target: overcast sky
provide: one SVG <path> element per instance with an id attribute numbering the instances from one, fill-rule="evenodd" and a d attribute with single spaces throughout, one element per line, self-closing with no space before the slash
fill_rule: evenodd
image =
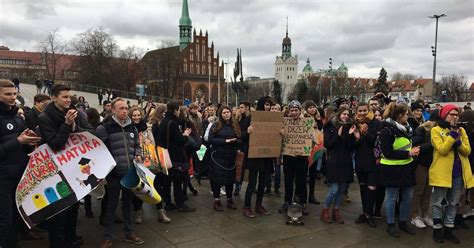
<path id="1" fill-rule="evenodd" d="M 474 79 L 474 0 L 451 1 L 447 0 L 432 1 L 378 0 L 353 1 L 305 0 L 189 0 L 189 10 L 194 29 L 208 30 L 210 38 L 223 59 L 229 58 L 230 63 L 235 62 L 236 48 L 242 48 L 244 76 L 274 77 L 275 56 L 281 54 L 281 42 L 285 35 L 286 17 L 289 17 L 289 35 L 292 41 L 292 53 L 298 55 L 300 72 L 306 63 L 306 58 L 310 58 L 312 67 L 316 69 L 328 67 L 328 58 L 332 57 L 336 69 L 343 61 L 349 69 L 349 77 L 377 77 L 381 67 L 385 67 L 389 74 L 399 71 L 431 78 L 433 62 L 430 46 L 434 45 L 435 20 L 428 18 L 429 15 L 446 13 L 447 17 L 441 18 L 439 24 L 437 77 L 454 73 L 466 75 L 471 83 Z M 57 29 L 63 39 L 69 40 L 89 28 L 102 26 L 114 36 L 120 47 L 136 46 L 146 50 L 156 49 L 163 40 L 171 40 L 178 44 L 178 23 L 181 12 L 182 0 L 138 0 L 132 1 L 96 0 L 55 1 L 51 0 L 0 0 L 0 45 L 6 45 L 12 50 L 36 51 L 38 40 L 44 39 L 48 31 Z"/>

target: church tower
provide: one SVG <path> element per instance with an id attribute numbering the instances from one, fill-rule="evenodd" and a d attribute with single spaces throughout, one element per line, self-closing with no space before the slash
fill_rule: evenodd
<path id="1" fill-rule="evenodd" d="M 191 41 L 192 36 L 192 22 L 190 16 L 189 18 L 188 2 L 187 0 L 183 0 L 182 9 L 182 14 L 180 19 L 179 20 L 179 25 L 180 47 L 180 51 L 184 50 Z"/>
<path id="2" fill-rule="evenodd" d="M 288 18 L 287 20 L 286 31 L 286 35 L 283 39 L 282 44 L 282 51 L 281 56 L 276 56 L 275 67 L 275 78 L 281 83 L 282 87 L 282 98 L 284 104 L 290 99 L 287 99 L 289 93 L 291 89 L 295 86 L 297 81 L 298 67 L 298 60 L 297 55 L 293 56 L 291 52 L 291 47 L 292 45 L 291 40 L 288 35 Z"/>

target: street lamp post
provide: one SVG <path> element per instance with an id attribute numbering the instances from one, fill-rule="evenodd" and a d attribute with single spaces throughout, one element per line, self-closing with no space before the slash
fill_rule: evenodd
<path id="1" fill-rule="evenodd" d="M 209 60 L 208 73 L 209 73 L 208 80 L 208 101 L 209 103 L 212 102 L 211 99 L 211 64 Z"/>
<path id="2" fill-rule="evenodd" d="M 228 71 L 227 72 L 228 58 L 226 62 L 224 62 L 225 66 L 225 74 L 226 90 L 226 106 L 229 106 L 229 82 L 227 81 Z"/>
<path id="3" fill-rule="evenodd" d="M 436 80 L 436 67 L 437 49 L 437 45 L 438 27 L 438 22 L 439 18 L 448 16 L 444 14 L 440 14 L 442 15 L 437 15 L 429 16 L 429 18 L 436 19 L 435 39 L 435 44 L 434 49 L 432 46 L 432 54 L 434 58 L 433 67 L 433 68 L 432 89 L 432 97 L 433 103 L 435 98 L 436 92 L 436 86 L 435 88 Z"/>
<path id="4" fill-rule="evenodd" d="M 331 102 L 333 97 L 333 92 L 331 91 L 333 91 L 332 87 L 333 89 L 332 82 L 332 58 L 329 58 L 329 64 L 330 80 L 330 97 L 329 102 Z"/>

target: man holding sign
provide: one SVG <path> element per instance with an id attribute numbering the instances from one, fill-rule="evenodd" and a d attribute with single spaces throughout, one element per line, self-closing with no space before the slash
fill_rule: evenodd
<path id="1" fill-rule="evenodd" d="M 306 209 L 307 193 L 305 189 L 306 185 L 306 180 L 308 168 L 308 157 L 311 151 L 314 131 L 314 118 L 305 118 L 301 116 L 301 104 L 296 100 L 294 100 L 289 103 L 289 117 L 284 118 L 283 127 L 281 133 L 283 137 L 282 149 L 284 168 L 283 167 L 285 184 L 285 202 L 279 211 L 280 212 L 286 211 L 289 204 L 293 201 L 302 205 L 304 215 L 308 215 L 308 210 Z"/>
<path id="2" fill-rule="evenodd" d="M 71 96 L 69 87 L 63 84 L 54 84 L 51 89 L 52 102 L 47 105 L 45 109 L 38 117 L 38 122 L 39 128 L 43 142 L 48 144 L 53 151 L 58 151 L 64 148 L 68 140 L 71 133 L 86 131 L 93 132 L 93 128 L 90 125 L 78 112 L 71 104 Z M 79 203 L 77 203 L 51 218 L 48 222 L 49 236 L 50 247 L 76 247 L 78 242 L 76 234 L 76 227 Z"/>

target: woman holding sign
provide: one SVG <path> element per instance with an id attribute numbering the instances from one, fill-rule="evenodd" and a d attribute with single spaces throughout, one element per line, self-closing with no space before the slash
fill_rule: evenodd
<path id="1" fill-rule="evenodd" d="M 237 151 L 241 144 L 240 133 L 240 128 L 237 122 L 232 117 L 232 113 L 230 107 L 223 107 L 219 114 L 219 120 L 213 126 L 209 134 L 209 142 L 211 146 L 209 177 L 214 198 L 214 209 L 217 211 L 224 211 L 220 198 L 220 190 L 221 186 L 225 186 L 227 199 L 227 208 L 235 210 L 237 208 L 232 198 L 233 189 L 233 185 L 235 181 L 235 163 Z"/>
<path id="2" fill-rule="evenodd" d="M 320 217 L 323 222 L 328 223 L 334 221 L 340 224 L 345 223 L 341 215 L 340 216 L 339 208 L 342 202 L 344 192 L 346 192 L 348 184 L 353 182 L 353 170 L 352 157 L 351 155 L 355 148 L 356 140 L 360 138 L 360 135 L 356 127 L 351 120 L 349 107 L 340 107 L 334 117 L 328 122 L 324 128 L 324 143 L 327 150 L 328 157 L 327 162 L 327 180 L 330 186 L 329 191 L 323 204 L 323 210 Z M 329 209 L 333 204 L 332 219 L 330 218 Z"/>

